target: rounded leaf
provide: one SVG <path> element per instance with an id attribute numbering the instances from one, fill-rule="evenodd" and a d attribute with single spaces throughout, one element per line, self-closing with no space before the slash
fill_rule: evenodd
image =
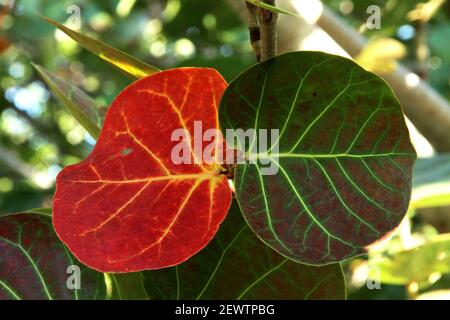
<path id="1" fill-rule="evenodd" d="M 41 211 L 11 214 L 0 217 L 0 300 L 68 300 L 91 299 L 104 299 L 106 294 L 106 288 L 103 274 L 89 269 L 81 265 L 68 251 L 56 236 L 51 223 L 51 215 Z M 69 283 L 72 287 L 68 287 Z"/>
<path id="2" fill-rule="evenodd" d="M 343 260 L 365 252 L 365 248 L 388 233 L 400 223 L 407 209 L 411 191 L 411 173 L 416 154 L 411 144 L 400 104 L 389 87 L 380 77 L 366 71 L 349 59 L 318 52 L 295 52 L 279 56 L 252 67 L 240 75 L 229 85 L 222 99 L 219 116 L 222 129 L 256 129 L 250 143 L 238 146 L 249 161 L 237 166 L 235 174 L 236 196 L 245 218 L 253 230 L 265 243 L 289 258 L 308 264 L 325 264 Z M 269 135 L 267 141 L 270 148 L 261 148 L 261 139 L 256 139 L 261 129 L 278 130 L 278 135 Z"/>
<path id="3" fill-rule="evenodd" d="M 166 71 L 138 80 L 120 93 L 108 110 L 102 131 L 94 149 L 87 159 L 75 165 L 67 167 L 57 176 L 53 222 L 57 233 L 61 239 L 81 261 L 92 268 L 105 272 L 128 272 L 168 267 L 181 263 L 202 249 L 213 237 L 226 215 L 231 202 L 231 192 L 226 177 L 220 174 L 222 168 L 217 164 L 206 164 L 194 151 L 194 121 L 200 121 L 204 130 L 218 128 L 217 105 L 227 84 L 214 69 L 185 68 Z M 189 133 L 188 146 L 193 160 L 191 164 L 178 164 L 171 158 L 174 147 L 180 144 L 180 140 L 172 141 L 172 134 L 177 128 Z M 211 142 L 201 142 L 200 149 L 205 149 Z"/>

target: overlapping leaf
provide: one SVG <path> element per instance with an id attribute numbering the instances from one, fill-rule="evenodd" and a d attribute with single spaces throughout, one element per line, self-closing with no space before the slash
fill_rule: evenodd
<path id="1" fill-rule="evenodd" d="M 370 259 L 370 269 L 376 273 L 371 276 L 377 276 L 384 283 L 402 285 L 407 285 L 413 282 L 417 282 L 420 287 L 425 287 L 432 284 L 431 277 L 437 274 L 437 280 L 443 274 L 450 273 L 450 234 L 444 234 L 438 236 L 421 245 L 411 249 L 403 251 L 387 256 L 381 256 L 376 258 Z"/>
<path id="2" fill-rule="evenodd" d="M 94 100 L 74 85 L 62 78 L 46 70 L 42 67 L 35 64 L 34 66 L 52 91 L 61 101 L 66 108 L 83 127 L 90 133 L 93 138 L 97 138 L 100 132 L 100 128 L 102 123 L 102 116 L 100 115 L 100 111 Z"/>
<path id="3" fill-rule="evenodd" d="M 92 268 L 106 272 L 128 272 L 172 266 L 181 263 L 203 248 L 212 238 L 226 215 L 231 201 L 231 194 L 226 177 L 220 174 L 222 168 L 216 164 L 207 164 L 193 152 L 194 148 L 193 139 L 189 140 L 191 164 L 176 164 L 172 158 L 172 151 L 179 141 L 172 141 L 172 133 L 178 129 L 184 129 L 194 138 L 194 121 L 201 121 L 203 130 L 218 128 L 217 105 L 227 84 L 214 69 L 184 68 L 161 72 L 135 82 L 119 94 L 108 110 L 102 132 L 94 149 L 88 158 L 78 164 L 67 167 L 58 175 L 53 210 L 53 222 L 58 235 L 81 261 Z M 199 141 L 202 150 L 211 143 Z"/>
<path id="4" fill-rule="evenodd" d="M 42 210 L 37 210 L 36 213 L 20 213 L 7 215 L 0 218 L 0 300 L 30 299 L 35 300 L 56 299 L 60 300 L 83 299 L 103 299 L 105 295 L 105 284 L 103 274 L 86 268 L 74 258 L 56 236 L 51 223 L 51 215 Z M 81 268 L 80 281 L 81 289 L 68 289 L 67 281 L 71 274 L 67 272 L 68 267 L 75 265 Z"/>
<path id="5" fill-rule="evenodd" d="M 145 286 L 150 297 L 154 299 L 345 299 L 345 283 L 340 265 L 336 264 L 320 267 L 309 266 L 296 263 L 280 255 L 262 243 L 254 234 L 246 224 L 236 203 L 234 203 L 227 218 L 214 239 L 204 250 L 186 262 L 173 268 L 144 272 Z"/>
<path id="6" fill-rule="evenodd" d="M 42 18 L 59 29 L 85 48 L 87 49 L 109 63 L 123 71 L 127 74 L 135 78 L 141 78 L 155 73 L 160 71 L 159 69 L 131 56 L 124 52 L 118 49 L 116 49 L 98 40 L 93 39 L 87 36 L 69 28 L 49 18 L 42 16 Z"/>
<path id="7" fill-rule="evenodd" d="M 339 261 L 365 252 L 365 247 L 384 236 L 399 224 L 407 210 L 411 189 L 411 172 L 416 155 L 410 141 L 400 105 L 389 87 L 377 76 L 364 70 L 348 59 L 317 52 L 297 52 L 283 55 L 252 67 L 242 74 L 229 85 L 222 100 L 220 110 L 221 129 L 279 129 L 279 138 L 268 142 L 274 147 L 279 146 L 279 152 L 254 151 L 252 145 L 256 146 L 256 138 L 244 146 L 238 146 L 248 159 L 257 159 L 257 163 L 246 162 L 237 166 L 235 176 L 237 200 L 249 225 L 265 243 L 284 255 L 300 262 L 312 264 L 324 264 Z M 275 169 L 276 174 L 262 175 L 262 169 L 269 166 Z"/>

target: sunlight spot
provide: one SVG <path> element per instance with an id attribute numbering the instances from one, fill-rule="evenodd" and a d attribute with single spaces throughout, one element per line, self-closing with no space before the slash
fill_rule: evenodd
<path id="1" fill-rule="evenodd" d="M 25 68 L 23 64 L 18 62 L 15 62 L 11 64 L 8 70 L 9 73 L 12 77 L 17 79 L 23 77 L 25 73 Z"/>
<path id="2" fill-rule="evenodd" d="M 150 46 L 150 53 L 157 58 L 161 57 L 162 56 L 166 53 L 166 42 L 164 38 L 161 38 L 161 39 L 154 41 Z"/>
<path id="3" fill-rule="evenodd" d="M 10 178 L 6 177 L 2 177 L 4 178 L 0 178 L 0 192 L 5 192 L 3 193 L 10 192 L 13 188 L 13 182 Z"/>
<path id="4" fill-rule="evenodd" d="M 432 284 L 436 282 L 441 278 L 442 274 L 439 272 L 433 272 L 433 274 L 432 272 L 428 278 L 428 282 Z"/>
<path id="5" fill-rule="evenodd" d="M 438 262 L 439 261 L 442 261 L 446 259 L 447 257 L 447 253 L 444 251 L 443 251 L 439 253 L 437 257 Z"/>
<path id="6" fill-rule="evenodd" d="M 32 181 L 38 186 L 44 189 L 47 189 L 51 187 L 53 183 L 52 179 L 49 176 L 46 172 L 42 172 L 40 171 L 32 174 Z"/>
<path id="7" fill-rule="evenodd" d="M 104 12 L 98 12 L 90 19 L 89 24 L 94 30 L 98 32 L 102 32 L 112 26 L 114 22 L 112 18 L 108 13 Z"/>
<path id="8" fill-rule="evenodd" d="M 339 10 L 345 15 L 349 15 L 353 11 L 354 7 L 354 5 L 352 1 L 348 0 L 345 0 L 341 2 L 339 6 Z"/>
<path id="9" fill-rule="evenodd" d="M 195 47 L 193 43 L 189 39 L 185 38 L 181 38 L 175 42 L 175 53 L 183 57 L 188 57 L 192 56 L 195 52 Z"/>
<path id="10" fill-rule="evenodd" d="M 410 25 L 402 25 L 397 31 L 397 35 L 401 40 L 406 41 L 412 39 L 415 35 L 415 29 Z"/>
<path id="11" fill-rule="evenodd" d="M 409 73 L 405 78 L 406 85 L 409 87 L 416 87 L 420 82 L 420 78 L 414 73 Z"/>
<path id="12" fill-rule="evenodd" d="M 181 5 L 180 0 L 169 0 L 163 13 L 164 20 L 167 22 L 169 22 L 175 18 L 178 14 L 180 10 Z"/>
<path id="13" fill-rule="evenodd" d="M 162 24 L 161 20 L 157 19 L 151 19 L 146 25 L 143 33 L 145 38 L 149 38 L 158 34 L 162 31 Z"/>
<path id="14" fill-rule="evenodd" d="M 216 21 L 216 17 L 212 14 L 207 14 L 203 17 L 202 22 L 203 26 L 208 30 L 214 30 L 216 27 L 217 22 Z"/>
<path id="15" fill-rule="evenodd" d="M 122 18 L 127 17 L 130 13 L 132 9 L 135 4 L 136 0 L 120 0 L 116 8 L 116 12 L 118 16 Z"/>
<path id="16" fill-rule="evenodd" d="M 56 177 L 62 169 L 59 165 L 51 165 L 47 170 L 49 178 L 53 181 L 57 180 L 56 179 Z"/>

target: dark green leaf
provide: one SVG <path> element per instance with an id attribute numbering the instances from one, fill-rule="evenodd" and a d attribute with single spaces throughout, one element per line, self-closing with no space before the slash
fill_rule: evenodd
<path id="1" fill-rule="evenodd" d="M 74 117 L 89 133 L 93 138 L 97 138 L 100 132 L 100 127 L 102 122 L 102 118 L 99 112 L 99 109 L 94 100 L 74 85 L 62 78 L 46 70 L 42 67 L 34 64 L 35 67 L 54 94 L 58 97 L 66 108 Z"/>
<path id="2" fill-rule="evenodd" d="M 103 274 L 96 272 L 85 267 L 74 258 L 59 240 L 53 229 L 50 217 L 41 213 L 17 213 L 0 217 L 0 300 L 11 299 L 50 299 L 64 300 L 79 299 L 104 299 L 106 290 Z M 67 282 L 74 272 L 67 273 L 70 266 L 78 266 L 80 270 L 80 281 L 81 289 L 68 289 Z"/>
<path id="3" fill-rule="evenodd" d="M 149 298 L 145 290 L 144 285 L 144 278 L 142 272 L 137 272 L 135 273 L 111 274 L 104 274 L 107 280 L 108 294 L 108 299 L 115 300 L 146 300 Z"/>
<path id="4" fill-rule="evenodd" d="M 42 16 L 42 18 L 62 31 L 82 46 L 119 69 L 136 78 L 141 78 L 160 71 L 159 69 L 133 57 L 122 51 L 114 48 L 106 44 L 75 31 L 49 18 Z"/>
<path id="5" fill-rule="evenodd" d="M 411 173 L 416 154 L 411 144 L 400 105 L 392 91 L 383 80 L 348 59 L 319 52 L 296 52 L 279 56 L 250 68 L 234 80 L 228 87 L 222 99 L 219 114 L 221 129 L 279 129 L 279 139 L 267 139 L 275 150 L 255 150 L 256 139 L 239 148 L 246 158 L 255 161 L 238 164 L 235 173 L 235 183 L 237 200 L 249 225 L 264 242 L 282 254 L 297 261 L 310 264 L 324 264 L 343 260 L 364 253 L 367 246 L 384 236 L 399 224 L 407 210 L 411 191 Z M 262 175 L 269 165 L 276 174 Z"/>
<path id="6" fill-rule="evenodd" d="M 146 288 L 150 297 L 154 299 L 345 299 L 345 284 L 340 264 L 333 264 L 322 267 L 309 266 L 296 263 L 280 255 L 262 243 L 251 231 L 244 221 L 237 205 L 234 201 L 228 216 L 214 239 L 206 248 L 183 264 L 171 268 L 144 272 L 146 280 Z"/>

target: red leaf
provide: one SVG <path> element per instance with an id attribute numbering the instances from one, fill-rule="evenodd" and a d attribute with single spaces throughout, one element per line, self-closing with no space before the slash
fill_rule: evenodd
<path id="1" fill-rule="evenodd" d="M 226 85 L 225 81 L 214 69 L 194 68 L 183 68 L 161 72 L 137 81 L 122 91 L 109 108 L 101 134 L 93 151 L 88 158 L 78 164 L 67 167 L 58 175 L 53 210 L 53 221 L 57 234 L 79 260 L 94 269 L 106 272 L 130 272 L 148 269 L 157 269 L 175 265 L 183 262 L 203 248 L 213 237 L 228 211 L 231 201 L 231 192 L 226 177 L 220 174 L 221 167 L 217 164 L 174 164 L 171 159 L 172 148 L 179 142 L 171 140 L 171 133 L 178 128 L 185 128 L 194 138 L 194 121 L 202 121 L 203 130 L 218 127 L 217 107 Z M 203 142 L 204 149 L 210 142 Z"/>

